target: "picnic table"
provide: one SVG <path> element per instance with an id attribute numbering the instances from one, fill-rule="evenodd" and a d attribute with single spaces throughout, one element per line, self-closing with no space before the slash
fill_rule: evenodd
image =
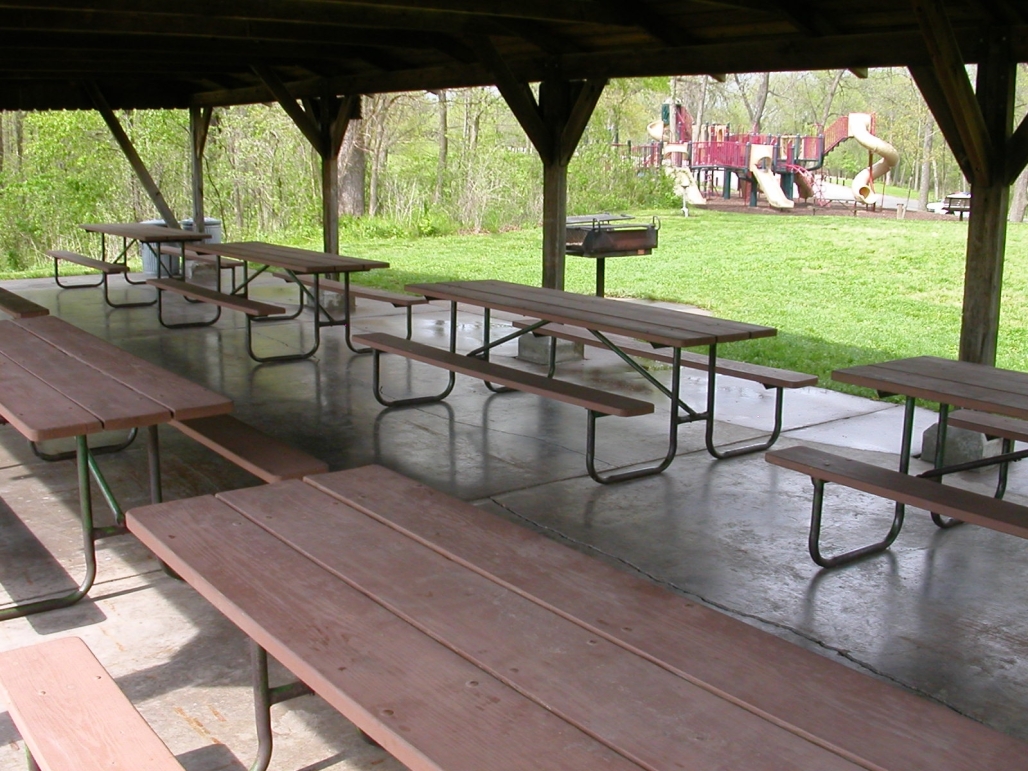
<path id="1" fill-rule="evenodd" d="M 449 301 L 451 305 L 449 354 L 455 353 L 458 303 L 482 308 L 484 312 L 484 344 L 466 356 L 488 360 L 490 350 L 508 341 L 554 324 L 582 327 L 617 354 L 671 403 L 668 434 L 668 448 L 663 460 L 652 466 L 604 476 L 595 471 L 592 463 L 595 434 L 592 420 L 595 408 L 583 403 L 591 411 L 587 464 L 591 476 L 601 482 L 620 481 L 661 472 L 669 466 L 677 451 L 677 435 L 680 424 L 700 421 L 706 424 L 705 438 L 708 451 L 718 458 L 766 449 L 777 438 L 781 425 L 781 401 L 776 404 L 776 427 L 769 442 L 723 452 L 714 446 L 715 402 L 719 344 L 776 335 L 774 328 L 648 305 L 494 280 L 478 280 L 409 285 L 406 290 L 434 299 Z M 705 346 L 708 350 L 704 367 L 707 374 L 706 409 L 695 409 L 681 398 L 681 368 L 684 362 L 682 348 Z M 615 338 L 617 334 L 643 342 L 654 348 L 670 348 L 671 388 L 656 378 Z M 530 317 L 536 321 L 494 342 L 490 338 L 490 317 L 493 310 L 510 312 Z M 400 352 L 402 347 L 378 334 L 377 339 L 391 346 L 392 352 Z M 431 397 L 417 397 L 407 403 L 419 403 Z M 452 367 L 446 362 L 438 362 L 451 368 L 450 389 L 453 383 Z M 361 342 L 369 343 L 368 336 L 362 336 Z M 551 348 L 551 376 L 554 361 Z M 448 388 L 439 398 L 449 394 Z"/>
<path id="2" fill-rule="evenodd" d="M 974 418 L 977 413 L 1014 419 L 1018 422 L 1028 419 L 1028 374 L 984 365 L 929 356 L 921 356 L 852 367 L 832 372 L 832 380 L 873 389 L 881 396 L 904 395 L 905 408 L 897 473 L 801 446 L 767 454 L 771 462 L 808 473 L 816 480 L 810 547 L 815 561 L 827 567 L 843 564 L 887 549 L 899 534 L 908 503 L 928 509 L 935 524 L 944 529 L 966 521 L 1028 538 L 1028 508 L 999 500 L 1008 463 L 1028 456 L 1028 451 L 1013 452 L 1013 441 L 1007 441 L 1001 454 L 957 464 L 946 464 L 945 457 L 947 431 L 952 406 L 962 408 L 960 423 L 967 427 L 982 424 L 981 431 L 998 435 L 1010 430 L 1000 421 Z M 895 500 L 896 504 L 892 525 L 883 541 L 829 558 L 821 556 L 817 544 L 820 527 L 823 484 L 826 479 Z M 915 477 L 910 476 L 915 403 L 919 399 L 939 404 L 935 457 L 927 459 L 934 468 Z M 927 481 L 940 482 L 946 474 L 997 464 L 1003 469 L 996 498 L 955 488 L 923 484 Z M 948 510 L 950 519 L 939 513 Z"/>
<path id="3" fill-rule="evenodd" d="M 93 583 L 96 567 L 93 539 L 111 533 L 93 527 L 90 474 L 113 510 L 119 531 L 123 531 L 123 513 L 93 456 L 98 452 L 87 445 L 87 436 L 103 431 L 147 429 L 151 500 L 158 503 L 162 498 L 157 426 L 175 419 L 184 420 L 228 413 L 232 408 L 231 400 L 126 352 L 51 315 L 18 320 L 0 321 L 0 415 L 30 442 L 75 437 L 80 507 L 86 555 L 86 577 L 74 592 L 64 597 L 25 603 L 0 610 L 0 620 L 70 605 L 85 595 Z"/>
<path id="4" fill-rule="evenodd" d="M 962 222 L 965 213 L 969 213 L 971 204 L 971 194 L 962 192 L 960 193 L 950 194 L 945 197 L 942 209 L 950 214 L 955 213 L 959 213 L 959 218 Z"/>
<path id="5" fill-rule="evenodd" d="M 685 768 L 760 771 L 1005 771 L 1028 768 L 1026 745 L 926 699 L 674 594 L 646 580 L 379 466 L 364 467 L 135 509 L 127 513 L 130 531 L 252 639 L 256 716 L 260 743 L 253 771 L 265 770 L 272 756 L 271 703 L 313 691 L 412 771 L 668 771 Z M 299 681 L 268 688 L 267 654 L 281 662 Z"/>
<path id="6" fill-rule="evenodd" d="M 297 318 L 304 309 L 305 301 L 309 302 L 313 310 L 313 345 L 304 353 L 262 357 L 255 355 L 251 342 L 250 329 L 251 317 L 247 315 L 247 337 L 250 356 L 258 362 L 298 360 L 308 358 L 316 352 L 320 345 L 321 327 L 345 326 L 347 343 L 350 337 L 350 309 L 349 282 L 351 273 L 389 267 L 388 262 L 343 256 L 293 247 L 260 242 L 198 243 L 193 249 L 198 253 L 230 258 L 261 266 L 251 274 L 244 267 L 244 281 L 233 289 L 232 296 L 245 295 L 251 282 L 258 276 L 273 268 L 278 270 L 298 287 L 300 302 L 296 313 L 288 316 L 272 315 L 252 320 L 280 321 Z M 319 282 L 323 276 L 343 274 L 343 318 L 334 318 L 322 305 Z"/>
<path id="7" fill-rule="evenodd" d="M 208 234 L 141 223 L 88 223 L 79 225 L 83 230 L 101 234 L 101 259 L 96 260 L 87 256 L 64 250 L 51 250 L 47 252 L 54 260 L 54 280 L 61 288 L 70 289 L 102 286 L 106 304 L 115 308 L 143 307 L 155 304 L 157 299 L 147 301 L 115 303 L 109 297 L 108 279 L 110 274 L 120 273 L 129 285 L 142 285 L 147 282 L 132 279 L 128 273 L 128 250 L 136 243 L 148 245 L 156 256 L 159 277 L 162 269 L 161 245 L 179 244 L 184 256 L 185 244 L 210 238 Z M 80 283 L 72 284 L 62 283 L 58 270 L 59 261 L 72 262 L 100 271 L 100 278 L 94 283 Z M 108 260 L 107 236 L 121 237 L 122 247 Z"/>

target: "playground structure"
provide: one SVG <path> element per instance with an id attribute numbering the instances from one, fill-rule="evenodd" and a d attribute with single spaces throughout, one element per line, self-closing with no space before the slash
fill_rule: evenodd
<path id="1" fill-rule="evenodd" d="M 813 199 L 818 206 L 827 206 L 834 200 L 853 201 L 875 207 L 882 199 L 874 190 L 874 181 L 884 176 L 899 162 L 895 147 L 874 135 L 874 114 L 853 113 L 839 118 L 825 130 L 819 130 L 816 135 L 781 135 L 750 133 L 732 133 L 728 124 L 704 124 L 694 138 L 692 117 L 682 105 L 664 104 L 661 119 L 648 125 L 647 130 L 654 143 L 638 150 L 643 166 L 659 166 L 675 179 L 675 193 L 682 196 L 684 212 L 691 206 L 703 206 L 707 202 L 701 184 L 704 179 L 709 193 L 719 182 L 725 199 L 731 198 L 733 174 L 739 182 L 739 187 L 751 206 L 757 206 L 759 190 L 772 208 L 783 210 L 794 208 L 796 193 L 804 200 Z M 823 168 L 826 156 L 843 142 L 852 138 L 869 151 L 869 163 L 856 176 L 851 187 L 851 199 L 826 192 L 820 175 L 814 173 Z"/>

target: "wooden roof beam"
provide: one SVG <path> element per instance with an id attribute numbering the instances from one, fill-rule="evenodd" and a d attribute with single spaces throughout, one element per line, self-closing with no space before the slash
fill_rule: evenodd
<path id="1" fill-rule="evenodd" d="M 271 68 L 263 65 L 255 64 L 252 69 L 264 83 L 301 132 L 320 155 L 324 157 L 328 154 L 329 146 L 325 141 L 318 122 L 312 114 L 305 110 Z"/>
<path id="2" fill-rule="evenodd" d="M 972 179 L 974 174 L 963 139 L 951 110 L 946 100 L 945 95 L 934 68 L 928 64 L 909 68 L 910 73 L 935 119 L 965 178 Z"/>
<path id="3" fill-rule="evenodd" d="M 241 12 L 238 0 L 177 0 L 173 4 L 156 5 L 150 0 L 62 0 L 60 12 L 41 9 L 34 0 L 1 0 L 0 9 L 17 10 L 17 14 L 6 15 L 31 19 L 73 17 L 83 21 L 89 18 L 107 23 L 120 18 L 131 19 L 134 23 L 163 24 L 171 31 L 192 27 L 202 33 L 205 26 L 216 30 L 227 23 L 294 25 L 301 19 L 310 24 L 383 29 L 472 33 L 501 30 L 506 20 L 515 19 L 539 22 L 573 24 L 590 23 L 614 26 L 638 26 L 620 8 L 613 9 L 589 0 L 563 0 L 559 4 L 546 0 L 520 0 L 516 3 L 483 2 L 479 3 L 455 2 L 448 6 L 435 0 L 396 2 L 390 0 L 358 2 L 347 0 L 265 0 L 258 4 L 251 3 Z"/>
<path id="4" fill-rule="evenodd" d="M 534 95 L 527 82 L 515 76 L 488 38 L 479 36 L 469 39 L 469 43 L 478 56 L 484 67 L 494 76 L 496 86 L 526 133 L 531 142 L 545 162 L 552 162 L 556 156 L 556 152 L 548 132 L 544 118 Z"/>
<path id="5" fill-rule="evenodd" d="M 970 4 L 981 9 L 992 19 L 995 24 L 1021 24 L 1028 23 L 1028 12 L 1022 3 L 1018 3 L 1013 0 L 969 0 Z"/>
<path id="6" fill-rule="evenodd" d="M 665 74 L 670 71 L 680 75 L 704 75 L 712 72 L 719 73 L 774 71 L 798 71 L 814 69 L 845 69 L 854 67 L 921 66 L 932 63 L 919 32 L 894 32 L 865 35 L 767 41 L 762 47 L 739 43 L 718 43 L 699 46 L 623 51 L 573 54 L 542 60 L 537 57 L 507 60 L 506 65 L 523 82 L 536 82 L 544 79 L 555 65 L 569 79 L 584 79 L 590 77 L 642 77 Z M 495 77 L 487 67 L 477 63 L 463 65 L 453 64 L 414 71 L 337 76 L 325 81 L 321 79 L 288 83 L 293 95 L 332 93 L 373 93 L 496 85 Z M 265 86 L 245 87 L 198 93 L 191 99 L 194 104 L 222 106 L 268 101 L 271 97 Z M 1015 59 L 1028 62 L 1028 27 L 1014 27 L 1009 30 Z M 958 42 L 967 50 L 970 62 L 977 62 L 980 51 L 974 47 L 980 36 L 979 30 L 956 30 Z"/>
<path id="7" fill-rule="evenodd" d="M 1006 176 L 1009 184 L 1013 184 L 1028 163 L 1028 116 L 1025 117 L 1007 142 L 1006 159 Z"/>
<path id="8" fill-rule="evenodd" d="M 938 88 L 942 95 L 945 107 L 941 104 L 933 106 L 933 113 L 939 118 L 937 110 L 948 110 L 967 156 L 968 166 L 972 173 L 968 178 L 980 184 L 987 184 L 991 174 L 992 143 L 982 111 L 966 71 L 965 60 L 941 0 L 911 0 L 935 72 Z"/>

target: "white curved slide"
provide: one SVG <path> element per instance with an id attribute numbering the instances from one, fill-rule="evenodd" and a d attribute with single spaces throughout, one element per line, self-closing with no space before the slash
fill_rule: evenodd
<path id="1" fill-rule="evenodd" d="M 893 146 L 871 133 L 871 115 L 864 113 L 853 113 L 849 116 L 849 136 L 873 153 L 882 157 L 869 168 L 862 169 L 856 176 L 852 184 L 853 194 L 858 202 L 874 205 L 882 198 L 871 189 L 871 182 L 883 176 L 898 163 L 898 153 Z"/>
<path id="2" fill-rule="evenodd" d="M 677 152 L 689 154 L 690 150 L 689 144 L 669 143 L 664 145 L 663 153 L 665 157 L 663 163 L 665 170 L 674 180 L 674 192 L 683 198 L 683 205 L 688 206 L 707 206 L 707 200 L 703 195 L 695 178 L 688 166 L 674 166 L 669 162 L 668 155 Z"/>
<path id="3" fill-rule="evenodd" d="M 766 166 L 770 166 L 773 159 L 774 147 L 769 145 L 754 145 L 750 147 L 749 170 L 761 191 L 765 196 L 770 206 L 779 209 L 789 209 L 794 208 L 794 202 L 783 192 L 776 176 L 769 168 L 765 168 L 761 164 L 766 161 Z"/>

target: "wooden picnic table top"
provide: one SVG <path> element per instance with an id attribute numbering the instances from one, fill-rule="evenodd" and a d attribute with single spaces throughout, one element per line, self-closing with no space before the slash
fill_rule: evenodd
<path id="1" fill-rule="evenodd" d="M 874 389 L 884 394 L 897 394 L 962 408 L 978 410 L 1028 420 L 1028 373 L 936 357 L 924 356 L 889 361 L 838 370 L 832 373 L 833 380 Z"/>
<path id="2" fill-rule="evenodd" d="M 186 419 L 226 413 L 233 409 L 231 400 L 124 351 L 54 316 L 0 321 L 0 414 L 27 438 L 36 441 L 89 434 L 104 430 L 125 429 L 156 425 L 174 419 Z"/>
<path id="3" fill-rule="evenodd" d="M 89 223 L 78 225 L 86 231 L 118 236 L 147 243 L 178 242 L 187 242 L 201 241 L 210 237 L 210 234 L 141 223 Z"/>
<path id="4" fill-rule="evenodd" d="M 379 466 L 365 467 L 140 508 L 128 512 L 128 527 L 141 541 L 275 658 L 411 770 L 482 771 L 726 768 L 754 771 L 995 771 L 1028 768 L 1026 745 L 937 704 L 764 632 Z"/>
<path id="5" fill-rule="evenodd" d="M 298 274 L 345 273 L 390 267 L 388 262 L 337 255 L 293 247 L 260 242 L 199 243 L 193 247 L 197 252 L 228 257 L 266 265 L 291 271 Z"/>
<path id="6" fill-rule="evenodd" d="M 481 280 L 408 285 L 407 291 L 433 298 L 515 313 L 534 318 L 628 336 L 658 345 L 681 347 L 701 346 L 776 335 L 775 328 L 638 303 L 494 280 Z"/>

